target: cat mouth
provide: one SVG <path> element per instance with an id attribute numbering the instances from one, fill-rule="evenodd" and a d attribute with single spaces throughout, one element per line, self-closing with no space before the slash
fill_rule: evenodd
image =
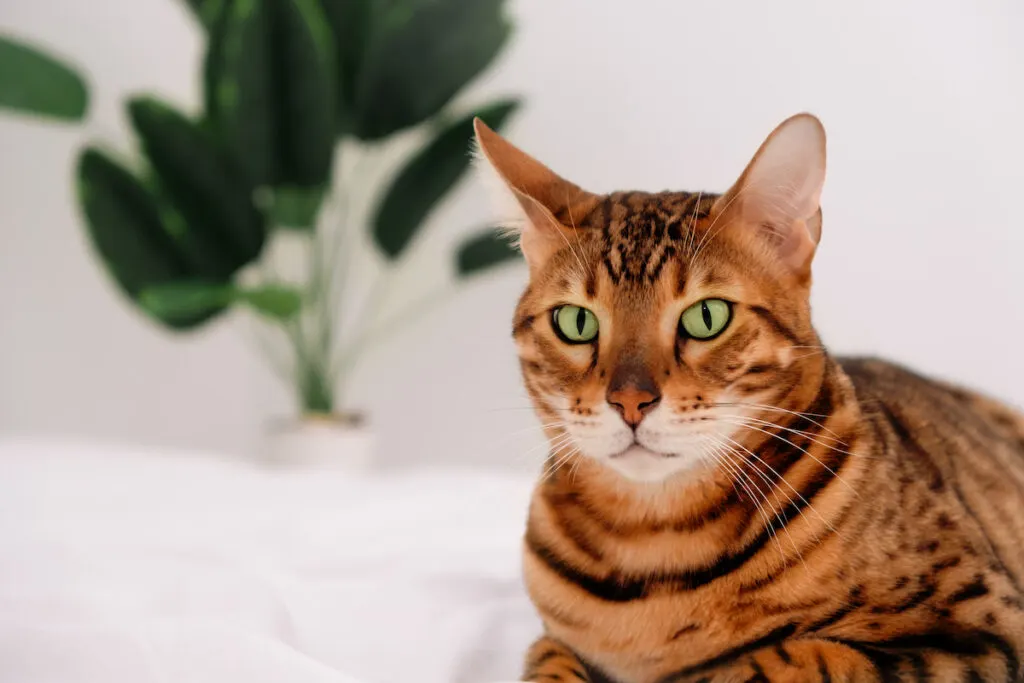
<path id="1" fill-rule="evenodd" d="M 660 452 L 647 447 L 634 440 L 629 446 L 620 452 L 610 456 L 611 459 L 620 460 L 630 458 L 648 457 L 655 458 L 663 458 L 665 459 L 677 457 L 677 454 Z"/>

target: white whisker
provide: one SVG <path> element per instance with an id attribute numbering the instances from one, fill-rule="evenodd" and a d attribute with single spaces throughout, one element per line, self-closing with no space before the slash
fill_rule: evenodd
<path id="1" fill-rule="evenodd" d="M 858 497 L 861 495 L 835 471 L 809 452 L 808 450 L 794 444 L 780 435 L 775 434 L 757 426 L 737 421 L 730 423 L 736 426 L 758 431 L 762 433 L 777 439 L 797 449 L 812 459 L 833 475 L 838 481 Z"/>
<path id="2" fill-rule="evenodd" d="M 574 456 L 579 453 L 579 449 L 576 447 L 572 447 L 569 452 L 558 457 L 554 464 L 549 467 L 544 474 L 544 478 L 549 478 L 555 474 L 565 464 Z M 559 449 L 565 446 L 569 442 L 562 442 L 562 444 L 558 447 Z"/>
<path id="3" fill-rule="evenodd" d="M 713 454 L 723 466 L 727 459 L 733 469 L 727 471 L 739 473 L 738 481 L 754 504 L 764 523 L 766 529 L 777 545 L 780 555 L 785 563 L 785 553 L 779 540 L 770 519 L 758 497 L 754 495 L 751 484 L 764 499 L 764 503 L 768 503 L 767 497 L 750 475 L 743 471 L 741 467 L 731 460 L 724 450 L 719 448 L 725 444 L 712 443 Z"/>
<path id="4" fill-rule="evenodd" d="M 571 440 L 572 436 L 568 432 L 557 436 L 550 440 L 546 440 L 541 444 L 532 447 L 518 456 L 520 460 L 525 460 L 538 452 L 546 449 L 553 450 L 560 448 L 564 444 Z"/>
<path id="5" fill-rule="evenodd" d="M 515 430 L 497 437 L 489 442 L 486 447 L 485 452 L 492 453 L 499 447 L 518 437 L 528 433 L 538 433 L 543 434 L 543 431 L 538 430 L 537 426 L 532 426 Z M 541 429 L 556 428 L 563 429 L 568 426 L 570 422 L 561 421 L 539 425 Z M 538 449 L 535 446 L 531 451 Z M 548 444 L 546 438 L 544 445 Z"/>
<path id="6" fill-rule="evenodd" d="M 763 404 L 743 402 L 717 402 L 708 404 L 708 407 L 747 407 L 764 410 L 781 412 L 806 419 L 814 425 L 828 432 L 839 439 L 839 435 L 829 429 L 823 424 L 810 418 L 821 418 L 826 420 L 833 415 L 799 412 L 779 407 Z"/>
<path id="7" fill-rule="evenodd" d="M 696 219 L 703 193 L 702 191 L 698 193 L 691 217 L 690 224 L 687 237 L 687 241 L 684 249 L 684 253 L 689 251 L 692 248 L 695 241 L 695 231 Z"/>
<path id="8" fill-rule="evenodd" d="M 807 432 L 782 426 L 770 421 L 760 419 L 746 416 L 728 416 L 729 419 L 736 419 L 743 420 L 756 425 L 777 429 L 803 437 L 816 444 L 834 451 L 838 453 L 852 457 L 863 457 L 870 458 L 870 456 L 863 456 L 838 447 L 834 444 L 840 444 L 844 446 L 849 446 L 844 441 L 833 437 L 813 435 Z M 827 439 L 835 443 L 829 443 L 820 439 Z"/>
<path id="9" fill-rule="evenodd" d="M 785 507 L 780 499 L 778 489 L 765 473 L 760 470 L 754 463 L 750 461 L 741 453 L 726 444 L 721 444 L 726 448 L 735 456 L 748 463 L 751 467 L 759 476 L 765 484 L 769 491 L 772 491 L 778 510 L 775 516 L 788 538 L 790 543 L 801 561 L 803 562 L 802 554 L 794 540 L 788 526 L 789 520 L 785 513 Z M 767 503 L 767 496 L 765 495 L 765 502 Z M 733 444 L 740 445 L 733 441 Z"/>
<path id="10" fill-rule="evenodd" d="M 764 465 L 800 499 L 821 521 L 831 531 L 835 531 L 828 520 L 826 520 L 802 494 L 780 473 L 768 463 L 740 443 L 729 437 L 725 437 L 728 441 L 736 447 L 741 449 L 750 456 Z M 801 509 L 799 512 L 804 517 L 803 511 Z"/>
<path id="11" fill-rule="evenodd" d="M 743 415 L 728 415 L 729 419 L 740 419 L 750 421 L 761 425 L 775 428 L 804 437 L 820 445 L 837 450 L 833 445 L 824 441 L 820 441 L 817 439 L 826 439 L 829 441 L 846 446 L 847 444 L 837 437 L 823 435 L 819 436 L 806 431 L 783 426 L 769 420 Z M 853 454 L 840 450 L 840 452 L 850 455 Z"/>
<path id="12" fill-rule="evenodd" d="M 587 270 L 579 253 L 573 246 L 565 235 L 560 226 L 556 225 L 555 227 L 557 231 L 562 237 L 573 254 L 580 268 L 578 275 L 581 281 L 586 279 L 588 274 Z M 566 208 L 569 214 L 571 226 L 575 233 L 577 229 L 573 215 L 569 198 L 568 191 L 566 191 Z"/>

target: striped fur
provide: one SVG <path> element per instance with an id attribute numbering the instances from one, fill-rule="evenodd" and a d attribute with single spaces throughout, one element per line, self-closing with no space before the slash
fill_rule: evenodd
<path id="1" fill-rule="evenodd" d="M 542 197 L 530 218 L 534 230 L 555 229 L 566 240 L 544 251 L 544 235 L 532 235 L 531 278 L 512 323 L 525 383 L 552 444 L 550 460 L 532 498 L 524 544 L 524 571 L 529 592 L 546 626 L 546 635 L 529 650 L 523 679 L 527 681 L 650 683 L 758 681 L 1023 681 L 1024 646 L 1024 417 L 994 400 L 880 360 L 836 358 L 823 349 L 809 318 L 810 276 L 785 245 L 787 225 L 732 211 L 744 181 L 724 195 L 673 192 L 590 195 L 569 184 L 559 193 L 559 178 L 484 130 L 480 134 L 483 151 L 523 202 Z M 609 405 L 609 382 L 625 368 L 657 386 L 657 400 L 633 432 Z M 705 343 L 679 334 L 678 317 L 687 305 L 711 296 L 732 301 L 733 321 L 720 336 Z M 567 303 L 586 306 L 600 319 L 600 333 L 592 344 L 566 345 L 552 330 L 551 309 Z M 818 238 L 821 214 L 815 206 L 792 224 Z M 538 226 L 538 214 L 556 227 Z"/>

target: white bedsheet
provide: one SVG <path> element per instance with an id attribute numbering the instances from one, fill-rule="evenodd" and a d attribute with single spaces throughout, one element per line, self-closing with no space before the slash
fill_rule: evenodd
<path id="1" fill-rule="evenodd" d="M 91 445 L 0 439 L 0 680 L 4 683 L 330 682 L 345 683 L 479 683 L 516 679 L 524 650 L 541 628 L 520 583 L 520 544 L 531 481 L 505 476 L 456 472 L 384 475 L 358 480 L 326 472 L 281 472 L 202 454 L 149 452 Z"/>

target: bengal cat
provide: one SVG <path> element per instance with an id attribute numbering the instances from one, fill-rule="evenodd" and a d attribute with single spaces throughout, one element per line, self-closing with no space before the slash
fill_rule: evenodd
<path id="1" fill-rule="evenodd" d="M 529 267 L 529 282 L 515 313 L 513 329 L 525 384 L 550 441 L 550 460 L 532 499 L 524 542 L 524 577 L 546 633 L 528 652 L 523 680 L 539 683 L 597 682 L 656 683 L 759 681 L 1020 681 L 1024 644 L 1024 417 L 996 401 L 883 361 L 832 357 L 820 344 L 810 314 L 811 263 L 822 233 L 819 200 L 825 174 L 825 133 L 817 117 L 800 113 L 777 126 L 731 189 L 721 195 L 684 192 L 592 194 L 567 181 L 477 121 L 478 150 L 519 212 L 518 242 Z"/>

